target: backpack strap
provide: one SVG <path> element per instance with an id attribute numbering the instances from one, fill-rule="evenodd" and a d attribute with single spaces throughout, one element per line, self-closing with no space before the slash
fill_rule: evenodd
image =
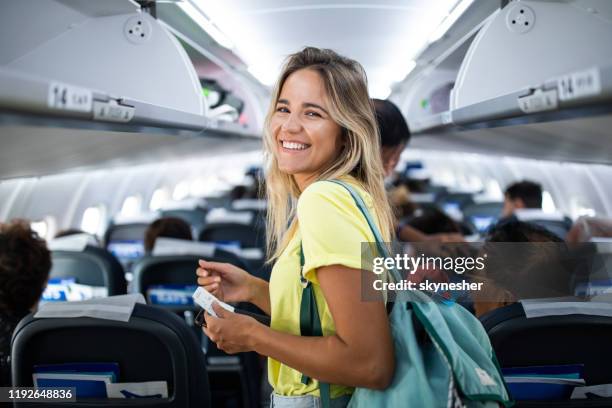
<path id="1" fill-rule="evenodd" d="M 301 303 L 300 308 L 300 332 L 302 336 L 323 336 L 321 322 L 317 307 L 314 293 L 314 289 L 311 282 L 304 278 L 303 274 L 303 270 L 305 262 L 302 246 L 300 242 L 300 280 L 303 286 Z M 323 408 L 330 408 L 331 403 L 330 384 L 328 383 L 319 382 L 320 396 Z M 303 373 L 301 381 L 304 385 L 310 383 L 310 378 Z"/>

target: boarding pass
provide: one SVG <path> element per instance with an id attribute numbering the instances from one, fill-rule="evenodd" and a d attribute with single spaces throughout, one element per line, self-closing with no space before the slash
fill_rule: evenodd
<path id="1" fill-rule="evenodd" d="M 218 317 L 214 310 L 212 306 L 215 301 L 222 307 L 227 310 L 231 312 L 235 312 L 235 308 L 230 305 L 217 299 L 215 296 L 202 287 L 198 287 L 195 291 L 192 296 L 195 302 L 205 310 L 211 315 L 215 317 Z"/>

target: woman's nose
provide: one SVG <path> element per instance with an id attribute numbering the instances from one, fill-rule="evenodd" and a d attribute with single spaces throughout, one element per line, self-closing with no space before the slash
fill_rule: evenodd
<path id="1" fill-rule="evenodd" d="M 282 124 L 282 130 L 288 132 L 297 132 L 302 129 L 301 128 L 301 124 L 299 120 L 296 116 L 298 116 L 292 113 L 288 115 L 287 115 L 283 123 Z"/>

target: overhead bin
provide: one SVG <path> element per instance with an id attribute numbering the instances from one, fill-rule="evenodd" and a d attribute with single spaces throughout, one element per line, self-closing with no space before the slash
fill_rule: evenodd
<path id="1" fill-rule="evenodd" d="M 212 128 L 237 133 L 246 133 L 242 127 L 207 119 L 200 83 L 192 63 L 178 40 L 160 23 L 131 0 L 115 0 L 96 6 L 89 0 L 61 1 L 47 1 L 25 0 L 4 5 L 0 22 L 10 35 L 3 36 L 0 52 L 0 107 L 13 113 L 47 114 L 57 117 L 85 119 L 104 123 L 108 122 L 132 125 L 198 131 Z M 24 20 L 37 29 L 22 30 Z M 126 131 L 135 130 L 127 126 Z"/>
<path id="2" fill-rule="evenodd" d="M 587 0 L 557 1 L 522 0 L 510 2 L 475 26 L 437 58 L 426 63 L 414 74 L 408 90 L 400 88 L 407 95 L 403 107 L 412 131 L 428 138 L 415 138 L 415 144 L 425 148 L 442 148 L 553 159 L 610 163 L 612 159 L 602 154 L 602 147 L 610 143 L 609 130 L 612 119 L 612 47 L 607 39 L 612 38 L 612 2 Z M 432 102 L 440 89 L 447 91 L 448 108 L 444 110 L 423 109 L 423 101 Z M 453 85 L 440 88 L 441 80 Z M 427 85 L 418 84 L 417 77 Z"/>
<path id="3" fill-rule="evenodd" d="M 0 20 L 4 33 L 0 38 L 0 138 L 2 145 L 0 156 L 0 178 L 41 175 L 73 169 L 151 160 L 204 152 L 214 153 L 239 140 L 241 145 L 232 149 L 255 148 L 260 144 L 254 128 L 239 124 L 209 118 L 198 75 L 185 49 L 172 30 L 132 0 L 110 0 L 102 2 L 87 0 L 21 0 L 3 5 Z M 193 142 L 194 136 L 209 136 L 220 137 L 226 146 L 213 146 L 204 140 Z M 15 168 L 17 157 L 24 162 Z M 145 136 L 158 134 L 154 139 Z M 252 142 L 242 143 L 245 138 Z"/>

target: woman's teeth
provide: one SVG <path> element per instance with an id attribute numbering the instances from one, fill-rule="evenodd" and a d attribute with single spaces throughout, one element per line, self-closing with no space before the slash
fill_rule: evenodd
<path id="1" fill-rule="evenodd" d="M 308 145 L 300 143 L 294 142 L 292 142 L 282 141 L 282 146 L 287 149 L 294 150 L 303 150 L 309 147 L 308 146 Z"/>

